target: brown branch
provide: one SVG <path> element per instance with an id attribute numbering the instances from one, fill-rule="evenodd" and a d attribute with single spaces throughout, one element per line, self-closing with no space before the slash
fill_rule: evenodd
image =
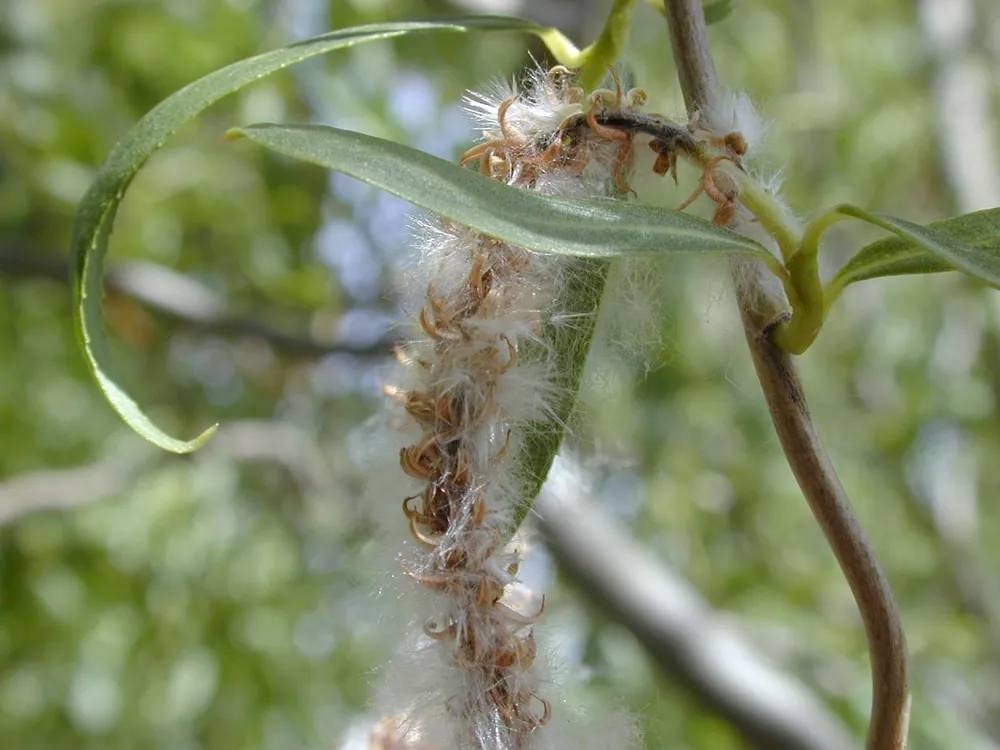
<path id="1" fill-rule="evenodd" d="M 866 744 L 867 750 L 900 750 L 905 747 L 908 729 L 910 698 L 908 689 L 906 644 L 899 614 L 891 589 L 835 472 L 812 420 L 793 357 L 771 343 L 768 334 L 775 322 L 787 316 L 784 303 L 759 282 L 759 269 L 740 260 L 734 271 L 744 331 L 773 422 L 789 464 L 846 577 L 860 612 L 868 641 L 873 683 L 872 708 Z M 701 0 L 666 0 L 666 12 L 679 78 L 690 114 L 715 102 L 719 88 L 709 48 Z"/>
<path id="2" fill-rule="evenodd" d="M 906 643 L 898 610 L 888 583 L 813 424 L 797 369 L 791 356 L 771 343 L 766 332 L 774 316 L 741 304 L 741 315 L 747 340 L 775 428 L 789 464 L 848 581 L 860 612 L 867 636 L 872 670 L 873 695 L 870 721 L 866 746 L 870 750 L 900 750 L 906 746 L 910 700 L 908 688 Z"/>
<path id="3" fill-rule="evenodd" d="M 547 545 L 564 570 L 607 617 L 627 628 L 639 641 L 662 671 L 684 685 L 698 700 L 727 720 L 753 747 L 762 750 L 850 750 L 854 745 L 850 732 L 802 682 L 772 666 L 713 609 L 690 584 L 635 543 L 630 534 L 606 514 L 588 497 L 588 483 L 569 460 L 560 456 L 533 508 Z"/>

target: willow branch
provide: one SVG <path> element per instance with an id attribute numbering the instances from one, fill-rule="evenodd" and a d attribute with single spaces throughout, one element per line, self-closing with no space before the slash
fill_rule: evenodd
<path id="1" fill-rule="evenodd" d="M 866 746 L 867 750 L 901 750 L 906 746 L 910 700 L 907 675 L 907 652 L 900 616 L 889 584 L 834 469 L 811 418 L 803 387 L 792 356 L 774 345 L 768 335 L 775 323 L 788 316 L 783 301 L 759 282 L 759 268 L 737 261 L 734 272 L 744 331 L 770 414 L 788 463 L 849 584 L 862 617 L 868 643 L 872 673 L 873 697 Z M 719 87 L 709 47 L 701 0 L 666 0 L 666 12 L 678 75 L 689 112 L 707 109 L 718 97 Z"/>

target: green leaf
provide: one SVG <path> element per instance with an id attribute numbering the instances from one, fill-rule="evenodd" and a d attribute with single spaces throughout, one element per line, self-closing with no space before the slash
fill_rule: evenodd
<path id="1" fill-rule="evenodd" d="M 230 130 L 231 137 L 242 136 L 279 153 L 353 176 L 428 210 L 489 235 L 535 251 L 591 258 L 695 252 L 718 254 L 741 253 L 757 257 L 777 271 L 778 261 L 762 246 L 727 229 L 687 214 L 612 199 L 577 199 L 547 196 L 507 186 L 472 170 L 400 144 L 367 135 L 326 126 L 261 124 Z"/>
<path id="2" fill-rule="evenodd" d="M 551 405 L 553 418 L 526 426 L 519 462 L 525 502 L 519 508 L 513 527 L 519 526 L 546 477 L 572 415 L 610 261 L 614 256 L 679 252 L 744 253 L 759 258 L 778 272 L 779 262 L 760 245 L 726 229 L 682 213 L 608 199 L 591 200 L 550 197 L 503 184 L 480 173 L 399 144 L 349 131 L 324 126 L 263 124 L 230 131 L 231 137 L 243 136 L 274 151 L 356 177 L 437 214 L 484 233 L 533 250 L 573 256 L 573 268 L 555 306 L 578 323 L 571 326 L 546 324 L 542 336 L 556 356 L 554 384 L 560 396 Z"/>
<path id="3" fill-rule="evenodd" d="M 571 326 L 545 321 L 543 329 L 543 339 L 556 357 L 552 382 L 554 398 L 550 404 L 551 417 L 527 424 L 516 466 L 520 468 L 524 500 L 516 511 L 513 527 L 518 529 L 530 510 L 532 500 L 538 495 L 548 475 L 575 409 L 582 378 L 597 322 L 599 309 L 611 264 L 608 259 L 574 258 L 554 306 L 564 318 L 576 321 Z"/>
<path id="4" fill-rule="evenodd" d="M 187 86 L 159 104 L 131 129 L 112 151 L 83 200 L 78 211 L 72 246 L 75 261 L 74 296 L 74 325 L 89 367 L 105 396 L 124 421 L 143 437 L 166 450 L 178 453 L 192 452 L 208 440 L 215 428 L 211 427 L 193 440 L 185 441 L 171 437 L 153 423 L 114 378 L 109 367 L 110 353 L 102 322 L 102 268 L 108 240 L 118 207 L 130 182 L 144 163 L 176 129 L 218 100 L 271 73 L 311 57 L 337 49 L 420 31 L 446 31 L 463 32 L 471 30 L 518 31 L 535 34 L 548 43 L 562 39 L 558 32 L 522 19 L 499 16 L 479 16 L 445 22 L 380 24 L 335 31 L 238 62 L 216 71 Z"/>
<path id="5" fill-rule="evenodd" d="M 894 232 L 897 236 L 877 241 L 862 248 L 836 275 L 827 285 L 827 307 L 851 284 L 864 280 L 899 275 L 933 273 L 958 270 L 976 277 L 994 286 L 1000 286 L 1000 208 L 984 210 L 932 223 L 923 227 L 890 217 L 868 213 L 852 206 L 841 206 L 834 210 L 844 215 L 858 218 Z"/>

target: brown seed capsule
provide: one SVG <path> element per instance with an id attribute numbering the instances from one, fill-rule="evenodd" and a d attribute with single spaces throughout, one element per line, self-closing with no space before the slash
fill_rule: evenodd
<path id="1" fill-rule="evenodd" d="M 745 155 L 748 149 L 748 145 L 744 136 L 737 130 L 726 135 L 723 140 L 726 147 L 738 156 Z"/>
<path id="2" fill-rule="evenodd" d="M 536 699 L 542 703 L 543 707 L 543 712 L 541 716 L 535 718 L 535 726 L 544 726 L 551 720 L 552 712 L 551 703 L 547 700 L 536 696 Z"/>
<path id="3" fill-rule="evenodd" d="M 403 572 L 409 577 L 417 582 L 437 590 L 443 590 L 447 588 L 454 588 L 456 585 L 455 578 L 447 573 L 431 574 L 420 574 L 411 570 L 405 565 L 401 565 Z"/>
<path id="4" fill-rule="evenodd" d="M 492 660 L 495 666 L 502 668 L 509 668 L 516 665 L 523 670 L 529 669 L 537 654 L 537 646 L 532 633 L 529 632 L 524 638 L 511 638 L 509 643 L 503 644 L 494 654 Z"/>
<path id="5" fill-rule="evenodd" d="M 435 434 L 428 434 L 419 442 L 400 450 L 400 464 L 402 469 L 411 476 L 418 479 L 431 479 L 440 469 L 440 455 L 438 449 L 439 436 Z"/>
<path id="6" fill-rule="evenodd" d="M 505 618 L 517 625 L 526 626 L 535 624 L 542 616 L 545 610 L 545 599 L 543 595 L 539 610 L 534 616 L 527 616 L 517 611 L 498 601 L 495 604 Z"/>
<path id="7" fill-rule="evenodd" d="M 455 638 L 457 633 L 457 627 L 454 622 L 450 622 L 447 626 L 443 626 L 433 621 L 428 621 L 423 628 L 425 634 L 429 637 L 435 640 L 451 640 Z"/>
<path id="8" fill-rule="evenodd" d="M 431 536 L 424 533 L 418 528 L 418 517 L 412 514 L 409 518 L 409 526 L 411 534 L 416 540 L 430 547 L 435 548 L 439 546 L 441 541 L 439 537 Z"/>

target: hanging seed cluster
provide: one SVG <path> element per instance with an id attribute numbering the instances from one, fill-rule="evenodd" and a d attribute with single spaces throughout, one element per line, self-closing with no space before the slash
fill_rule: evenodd
<path id="1" fill-rule="evenodd" d="M 529 614 L 509 605 L 504 595 L 517 580 L 518 554 L 510 545 L 515 510 L 523 501 L 516 463 L 522 425 L 547 417 L 553 399 L 550 354 L 542 338 L 542 325 L 559 315 L 553 307 L 565 264 L 443 220 L 423 227 L 424 264 L 433 266 L 422 307 L 416 312 L 418 338 L 396 353 L 405 366 L 405 386 L 386 389 L 420 431 L 420 437 L 400 451 L 401 470 L 422 484 L 421 491 L 403 500 L 402 510 L 420 552 L 405 557 L 405 574 L 435 595 L 434 615 L 422 629 L 461 677 L 461 687 L 444 701 L 442 723 L 453 725 L 452 746 L 491 750 L 531 747 L 534 731 L 550 721 L 552 704 L 539 694 L 531 668 L 537 652 L 532 626 L 544 607 L 544 600 Z M 508 88 L 467 103 L 484 130 L 484 142 L 467 152 L 462 164 L 477 163 L 481 173 L 515 187 L 552 194 L 604 196 L 628 189 L 625 177 L 632 161 L 632 133 L 599 125 L 594 119 L 632 112 L 646 99 L 641 91 L 601 90 L 588 96 L 573 86 L 567 70 L 537 71 L 524 91 Z"/>

